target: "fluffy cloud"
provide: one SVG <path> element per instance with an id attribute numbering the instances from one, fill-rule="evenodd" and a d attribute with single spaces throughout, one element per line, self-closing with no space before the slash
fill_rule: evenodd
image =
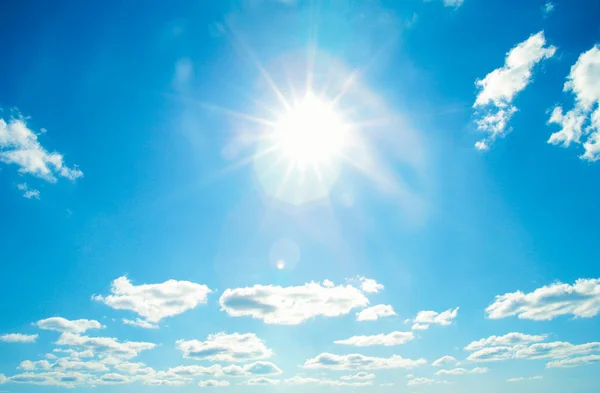
<path id="1" fill-rule="evenodd" d="M 281 374 L 282 370 L 274 364 L 269 362 L 260 361 L 242 366 L 235 365 L 223 366 L 216 364 L 207 367 L 195 365 L 187 366 L 181 366 L 170 368 L 167 372 L 168 375 L 188 376 L 206 376 L 214 378 L 225 377 L 240 377 L 263 376 L 272 376 Z"/>
<path id="2" fill-rule="evenodd" d="M 403 368 L 407 369 L 426 364 L 425 359 L 412 360 L 403 358 L 397 354 L 389 358 L 370 357 L 360 354 L 339 355 L 327 353 L 322 353 L 314 358 L 309 359 L 305 362 L 304 367 L 310 369 L 352 370 L 369 370 L 386 369 Z"/>
<path id="3" fill-rule="evenodd" d="M 557 360 L 548 362 L 546 366 L 549 368 L 556 368 L 575 367 L 589 364 L 593 363 L 600 362 L 600 355 L 586 355 L 588 356 L 583 356 L 571 358 Z"/>
<path id="4" fill-rule="evenodd" d="M 474 104 L 477 118 L 476 122 L 478 129 L 488 135 L 484 139 L 476 143 L 476 147 L 481 150 L 487 150 L 497 137 L 502 137 L 507 133 L 509 121 L 517 109 L 512 103 L 517 94 L 526 88 L 532 80 L 533 68 L 543 60 L 553 57 L 557 48 L 546 43 L 543 31 L 531 36 L 526 40 L 520 43 L 508 52 L 504 66 L 493 71 L 484 78 L 476 81 L 479 93 Z"/>
<path id="5" fill-rule="evenodd" d="M 450 309 L 440 313 L 433 311 L 420 311 L 414 320 L 415 324 L 412 328 L 414 330 L 424 330 L 428 329 L 430 324 L 437 324 L 443 326 L 448 326 L 452 324 L 458 313 L 459 307 L 454 308 L 456 309 Z"/>
<path id="6" fill-rule="evenodd" d="M 372 346 L 392 346 L 401 345 L 413 340 L 415 335 L 411 332 L 401 332 L 398 331 L 387 334 L 382 334 L 367 336 L 354 336 L 344 340 L 335 341 L 335 344 L 349 345 L 361 347 Z"/>
<path id="7" fill-rule="evenodd" d="M 200 381 L 198 385 L 201 387 L 226 387 L 230 385 L 229 381 L 223 380 L 202 380 L 204 381 Z"/>
<path id="8" fill-rule="evenodd" d="M 314 282 L 299 286 L 286 287 L 267 285 L 256 285 L 252 287 L 229 289 L 225 290 L 220 299 L 220 303 L 222 310 L 235 317 L 248 316 L 262 320 L 267 324 L 295 325 L 318 316 L 333 317 L 347 314 L 353 309 L 367 306 L 369 301 L 360 290 L 350 285 L 329 287 Z"/>
<path id="9" fill-rule="evenodd" d="M 432 366 L 439 367 L 445 365 L 458 364 L 458 362 L 454 357 L 447 355 L 438 359 L 432 363 Z"/>
<path id="10" fill-rule="evenodd" d="M 520 382 L 530 380 L 540 380 L 544 378 L 541 376 L 535 376 L 531 377 L 523 377 L 511 378 L 506 381 L 512 383 L 516 382 Z"/>
<path id="11" fill-rule="evenodd" d="M 358 277 L 358 278 L 360 282 L 360 286 L 362 291 L 369 293 L 377 293 L 385 288 L 384 287 L 384 286 L 373 279 L 369 279 L 364 277 Z"/>
<path id="12" fill-rule="evenodd" d="M 439 384 L 449 384 L 449 382 L 444 380 L 437 380 L 429 378 L 419 377 L 421 378 L 413 378 L 408 381 L 407 385 L 410 386 L 426 385 Z"/>
<path id="13" fill-rule="evenodd" d="M 371 380 L 376 378 L 375 374 L 364 372 L 358 372 L 358 373 L 341 377 L 340 379 L 343 380 Z"/>
<path id="14" fill-rule="evenodd" d="M 480 350 L 485 347 L 504 346 L 509 346 L 523 344 L 527 344 L 544 341 L 547 336 L 545 335 L 529 335 L 517 332 L 513 332 L 502 336 L 492 336 L 488 338 L 484 338 L 477 341 L 472 342 L 465 347 L 465 350 L 472 351 Z"/>
<path id="15" fill-rule="evenodd" d="M 171 317 L 192 309 L 201 304 L 205 304 L 207 300 L 207 295 L 212 292 L 207 286 L 187 281 L 169 280 L 163 283 L 134 285 L 125 276 L 113 280 L 111 287 L 111 295 L 106 296 L 94 295 L 92 299 L 103 303 L 115 309 L 122 310 L 130 310 L 145 318 L 149 323 L 156 323 L 167 317 Z"/>
<path id="16" fill-rule="evenodd" d="M 21 191 L 23 191 L 23 196 L 27 199 L 40 199 L 40 191 L 36 189 L 30 189 L 26 183 L 22 183 L 17 185 L 17 188 Z"/>
<path id="17" fill-rule="evenodd" d="M 276 380 L 263 377 L 260 377 L 256 378 L 250 379 L 240 384 L 245 385 L 256 386 L 259 385 L 275 385 L 280 383 L 280 380 Z"/>
<path id="18" fill-rule="evenodd" d="M 72 321 L 61 317 L 53 317 L 38 321 L 36 324 L 38 328 L 45 330 L 49 330 L 61 332 L 80 333 L 84 333 L 88 330 L 93 329 L 100 329 L 105 328 L 98 321 L 85 319 L 73 320 Z"/>
<path id="19" fill-rule="evenodd" d="M 539 288 L 529 293 L 524 293 L 520 291 L 497 296 L 494 302 L 486 310 L 488 317 L 492 319 L 497 319 L 516 316 L 521 319 L 527 319 L 540 321 L 549 320 L 562 315 L 572 315 L 576 317 L 587 318 L 595 316 L 600 312 L 600 279 L 579 279 L 573 285 L 557 283 Z"/>
<path id="20" fill-rule="evenodd" d="M 582 344 L 574 344 L 566 342 L 538 342 L 547 336 L 532 336 L 519 333 L 511 333 L 504 336 L 494 336 L 471 343 L 464 349 L 475 351 L 469 355 L 468 360 L 475 362 L 488 362 L 512 359 L 551 359 L 546 367 L 573 367 L 579 365 L 586 364 L 595 361 L 594 356 L 600 353 L 600 342 L 593 342 Z M 577 358 L 584 358 L 590 356 L 587 360 Z"/>
<path id="21" fill-rule="evenodd" d="M 590 161 L 597 161 L 600 157 L 600 46 L 594 46 L 593 48 L 581 54 L 577 61 L 571 68 L 570 73 L 564 86 L 564 91 L 573 93 L 575 97 L 575 105 L 573 109 L 565 113 L 562 107 L 557 107 L 553 110 L 548 123 L 560 125 L 561 129 L 550 136 L 548 143 L 565 147 L 569 146 L 574 143 L 583 145 L 584 151 L 580 158 Z"/>
<path id="22" fill-rule="evenodd" d="M 12 334 L 7 334 L 0 336 L 0 340 L 1 342 L 12 343 L 33 343 L 37 340 L 38 336 L 37 334 L 32 335 L 28 335 L 15 333 L 10 333 Z"/>
<path id="23" fill-rule="evenodd" d="M 236 362 L 268 358 L 273 354 L 272 350 L 266 347 L 262 340 L 252 333 L 241 334 L 237 333 L 229 334 L 223 332 L 209 335 L 206 341 L 190 340 L 181 340 L 177 341 L 176 345 L 179 350 L 183 352 L 184 357 L 196 359 L 206 359 L 214 361 Z"/>
<path id="24" fill-rule="evenodd" d="M 51 182 L 56 182 L 58 176 L 73 180 L 83 176 L 83 174 L 77 167 L 71 168 L 64 165 L 63 156 L 56 152 L 50 153 L 42 146 L 38 140 L 38 135 L 27 126 L 24 119 L 20 118 L 16 119 L 11 119 L 7 122 L 0 118 L 0 162 L 18 165 L 20 173 L 26 174 L 30 174 Z"/>
<path id="25" fill-rule="evenodd" d="M 379 318 L 395 316 L 397 315 L 392 306 L 390 305 L 384 305 L 377 305 L 364 309 L 357 313 L 357 321 L 374 321 L 379 319 Z"/>
<path id="26" fill-rule="evenodd" d="M 158 325 L 149 322 L 145 320 L 139 319 L 141 318 L 136 318 L 136 320 L 122 319 L 123 324 L 127 325 L 134 326 L 146 329 L 157 329 Z"/>
<path id="27" fill-rule="evenodd" d="M 90 337 L 66 332 L 61 335 L 55 344 L 63 346 L 69 346 L 87 349 L 104 356 L 112 356 L 122 358 L 130 358 L 138 356 L 141 351 L 153 349 L 157 344 L 145 342 L 119 342 L 117 339 L 108 337 Z"/>
<path id="28" fill-rule="evenodd" d="M 435 373 L 437 375 L 453 375 L 476 374 L 482 374 L 486 373 L 490 370 L 489 369 L 484 367 L 475 367 L 477 368 L 470 369 L 460 368 L 448 369 L 444 369 L 440 370 Z"/>

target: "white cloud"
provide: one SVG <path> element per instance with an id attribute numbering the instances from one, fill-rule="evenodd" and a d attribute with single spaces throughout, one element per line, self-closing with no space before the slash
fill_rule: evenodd
<path id="1" fill-rule="evenodd" d="M 458 363 L 458 361 L 452 356 L 447 355 L 438 359 L 432 363 L 432 366 L 439 367 L 445 365 L 459 364 Z"/>
<path id="2" fill-rule="evenodd" d="M 358 373 L 341 377 L 340 379 L 343 380 L 370 380 L 375 379 L 376 375 L 372 373 L 362 372 L 358 372 Z"/>
<path id="3" fill-rule="evenodd" d="M 181 366 L 170 368 L 167 372 L 168 375 L 190 376 L 208 376 L 213 378 L 226 377 L 240 377 L 263 376 L 272 376 L 281 374 L 282 370 L 273 363 L 262 361 L 252 363 L 242 366 L 236 365 L 222 366 L 218 364 L 214 364 L 208 367 L 195 365 L 187 366 Z"/>
<path id="4" fill-rule="evenodd" d="M 84 175 L 77 167 L 71 168 L 64 165 L 62 154 L 56 152 L 50 153 L 42 146 L 38 140 L 38 135 L 30 129 L 22 118 L 16 119 L 11 119 L 7 122 L 0 118 L 0 162 L 18 165 L 20 173 L 26 174 L 30 174 L 50 182 L 55 182 L 57 176 L 74 180 Z"/>
<path id="5" fill-rule="evenodd" d="M 157 344 L 145 342 L 130 342 L 132 341 L 120 342 L 116 338 L 104 337 L 91 337 L 79 335 L 67 332 L 63 332 L 55 344 L 62 346 L 69 346 L 88 349 L 105 356 L 111 356 L 123 358 L 130 358 L 138 356 L 140 352 L 153 349 Z"/>
<path id="6" fill-rule="evenodd" d="M 358 277 L 358 278 L 360 282 L 361 289 L 365 292 L 370 293 L 377 293 L 385 288 L 384 287 L 384 286 L 373 279 L 369 279 L 364 277 Z"/>
<path id="7" fill-rule="evenodd" d="M 548 143 L 567 147 L 574 143 L 583 145 L 584 151 L 580 158 L 592 162 L 600 159 L 600 46 L 596 45 L 591 49 L 581 54 L 576 62 L 571 68 L 570 73 L 564 86 L 564 92 L 572 92 L 575 96 L 575 105 L 573 109 L 565 113 L 561 106 L 554 108 L 548 123 L 560 125 L 561 129 L 550 136 Z"/>
<path id="8" fill-rule="evenodd" d="M 532 79 L 533 68 L 543 60 L 553 57 L 557 48 L 546 44 L 543 30 L 515 46 L 507 54 L 504 66 L 493 71 L 484 78 L 476 81 L 479 93 L 474 104 L 477 118 L 476 122 L 478 129 L 487 135 L 484 139 L 476 143 L 476 147 L 481 150 L 487 150 L 494 140 L 505 135 L 508 131 L 508 125 L 509 121 L 517 109 L 512 103 L 515 97 L 528 86 Z"/>
<path id="9" fill-rule="evenodd" d="M 156 323 L 164 318 L 175 316 L 192 309 L 199 305 L 207 303 L 207 295 L 212 292 L 207 286 L 187 281 L 169 280 L 159 284 L 150 284 L 132 285 L 128 278 L 123 276 L 114 280 L 111 285 L 111 295 L 106 296 L 94 295 L 92 299 L 103 303 L 115 309 L 122 310 L 130 310 L 145 318 L 149 323 Z"/>
<path id="10" fill-rule="evenodd" d="M 437 380 L 429 378 L 419 377 L 421 378 L 414 378 L 409 380 L 407 384 L 409 386 L 427 385 L 438 384 L 449 384 L 449 382 L 444 380 Z"/>
<path id="11" fill-rule="evenodd" d="M 444 369 L 440 370 L 435 373 L 437 375 L 453 375 L 476 374 L 482 374 L 486 373 L 490 370 L 489 369 L 485 367 L 476 367 L 474 368 L 469 370 L 464 368 Z"/>
<path id="12" fill-rule="evenodd" d="M 280 380 L 268 379 L 270 378 L 263 377 L 260 377 L 256 378 L 250 379 L 240 384 L 244 385 L 248 385 L 252 386 L 261 385 L 275 385 L 280 383 Z"/>
<path id="13" fill-rule="evenodd" d="M 5 334 L 1 336 L 0 337 L 0 341 L 8 343 L 34 343 L 38 337 L 37 333 L 33 335 L 29 335 L 14 333 L 10 333 L 12 334 Z"/>
<path id="14" fill-rule="evenodd" d="M 37 321 L 36 326 L 43 330 L 49 330 L 61 332 L 80 333 L 84 333 L 88 330 L 93 329 L 101 329 L 105 327 L 95 320 L 80 319 L 71 321 L 61 317 L 53 317 Z"/>
<path id="15" fill-rule="evenodd" d="M 312 282 L 303 285 L 286 287 L 267 285 L 256 285 L 252 287 L 230 289 L 226 289 L 220 299 L 221 309 L 234 317 L 248 316 L 263 320 L 265 324 L 297 325 L 317 316 L 334 317 L 348 314 L 352 309 L 367 306 L 369 301 L 361 291 L 351 285 L 330 287 L 324 286 L 318 283 Z"/>
<path id="16" fill-rule="evenodd" d="M 540 380 L 544 378 L 541 376 L 535 376 L 531 377 L 523 377 L 511 378 L 506 381 L 512 383 L 516 382 L 520 382 L 530 380 Z"/>
<path id="17" fill-rule="evenodd" d="M 209 335 L 206 341 L 190 340 L 178 340 L 176 343 L 177 348 L 183 352 L 183 356 L 187 358 L 198 359 L 206 359 L 214 361 L 237 362 L 252 360 L 262 359 L 270 357 L 273 353 L 271 349 L 267 348 L 263 341 L 254 334 L 250 333 L 242 334 L 238 333 L 228 334 L 223 332 Z"/>
<path id="18" fill-rule="evenodd" d="M 339 340 L 335 341 L 335 344 L 349 345 L 361 347 L 372 346 L 395 346 L 404 344 L 414 339 L 414 334 L 411 332 L 401 332 L 397 331 L 387 334 L 382 334 L 367 336 L 354 336 L 344 340 Z"/>
<path id="19" fill-rule="evenodd" d="M 539 321 L 548 320 L 564 315 L 572 315 L 576 317 L 587 318 L 595 316 L 600 312 L 600 279 L 579 279 L 573 285 L 557 283 L 539 288 L 529 293 L 524 293 L 520 291 L 497 296 L 493 304 L 486 308 L 487 316 L 492 319 L 497 319 L 515 316 L 519 318 Z"/>
<path id="20" fill-rule="evenodd" d="M 383 305 L 382 304 L 369 307 L 356 313 L 357 321 L 374 321 L 379 319 L 379 318 L 395 316 L 397 315 L 396 313 L 391 305 Z"/>
<path id="21" fill-rule="evenodd" d="M 198 385 L 201 387 L 226 387 L 230 385 L 229 381 L 223 380 L 202 380 L 204 381 L 200 381 Z"/>
<path id="22" fill-rule="evenodd" d="M 367 370 L 386 369 L 403 368 L 407 369 L 426 364 L 425 359 L 411 360 L 413 359 L 406 359 L 398 355 L 394 355 L 389 358 L 370 357 L 360 354 L 339 355 L 327 353 L 323 353 L 313 358 L 307 360 L 304 365 L 305 368 L 314 369 L 349 370 Z"/>
<path id="23" fill-rule="evenodd" d="M 433 311 L 420 311 L 414 320 L 415 324 L 412 328 L 414 330 L 424 330 L 428 329 L 430 324 L 437 324 L 443 326 L 448 326 L 452 324 L 458 313 L 459 307 L 454 308 L 456 309 L 450 309 L 440 313 Z"/>
<path id="24" fill-rule="evenodd" d="M 548 16 L 554 11 L 555 7 L 553 3 L 549 1 L 543 6 L 543 12 L 544 16 Z"/>
<path id="25" fill-rule="evenodd" d="M 511 359 L 552 359 L 546 367 L 570 367 L 585 364 L 594 360 L 593 355 L 600 354 L 600 342 L 592 342 L 578 345 L 565 342 L 539 342 L 547 337 L 544 335 L 533 336 L 520 333 L 511 333 L 504 336 L 493 336 L 489 338 L 473 342 L 465 347 L 466 350 L 474 351 L 467 359 L 474 362 L 489 362 L 506 360 Z M 592 357 L 587 360 L 575 360 L 580 357 L 586 357 L 590 354 Z"/>
<path id="26" fill-rule="evenodd" d="M 331 288 L 335 286 L 335 284 L 331 281 L 327 279 L 325 279 L 322 284 L 324 287 Z"/>
<path id="27" fill-rule="evenodd" d="M 359 387 L 370 386 L 375 383 L 371 380 L 375 377 L 373 374 L 361 373 L 356 374 L 364 374 L 367 376 L 363 378 L 353 376 L 343 377 L 340 380 L 322 379 L 318 378 L 308 377 L 295 376 L 284 381 L 287 384 L 295 385 L 316 384 L 327 386 L 338 387 Z"/>
<path id="28" fill-rule="evenodd" d="M 23 195 L 26 199 L 40 199 L 40 191 L 36 189 L 30 189 L 25 182 L 17 185 L 17 187 L 19 190 L 24 192 Z"/>
<path id="29" fill-rule="evenodd" d="M 136 320 L 122 319 L 123 324 L 127 325 L 134 326 L 146 329 L 158 329 L 159 326 L 155 324 L 149 322 L 145 320 L 139 319 L 141 318 L 136 318 Z"/>
<path id="30" fill-rule="evenodd" d="M 586 355 L 588 356 L 583 356 L 571 358 L 562 359 L 548 362 L 546 367 L 551 368 L 558 368 L 575 367 L 589 364 L 593 363 L 600 362 L 600 355 Z"/>
<path id="31" fill-rule="evenodd" d="M 507 346 L 523 344 L 527 344 L 544 341 L 547 336 L 545 335 L 530 335 L 516 332 L 512 332 L 502 336 L 493 336 L 472 342 L 465 347 L 465 350 L 474 351 L 487 347 L 496 346 Z"/>
<path id="32" fill-rule="evenodd" d="M 464 0 L 443 0 L 444 4 L 444 6 L 449 7 L 459 7 L 463 4 Z"/>

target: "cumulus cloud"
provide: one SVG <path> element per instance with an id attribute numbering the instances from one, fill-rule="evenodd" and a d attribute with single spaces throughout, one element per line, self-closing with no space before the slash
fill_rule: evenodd
<path id="1" fill-rule="evenodd" d="M 591 364 L 593 363 L 600 362 L 600 355 L 588 355 L 584 356 L 562 359 L 548 362 L 546 367 L 551 368 L 561 368 L 574 367 Z"/>
<path id="2" fill-rule="evenodd" d="M 384 287 L 384 286 L 373 279 L 369 279 L 364 277 L 358 277 L 358 278 L 360 282 L 360 286 L 362 291 L 369 293 L 377 293 L 385 288 Z"/>
<path id="3" fill-rule="evenodd" d="M 142 319 L 138 318 L 135 319 L 137 320 L 122 319 L 123 324 L 127 325 L 134 326 L 146 329 L 157 329 L 160 327 L 156 324 L 154 324 Z"/>
<path id="4" fill-rule="evenodd" d="M 479 130 L 486 134 L 485 138 L 476 143 L 476 147 L 481 150 L 487 150 L 496 139 L 505 135 L 509 131 L 508 123 L 517 109 L 512 103 L 515 97 L 529 85 L 532 79 L 534 67 L 543 60 L 553 57 L 557 48 L 547 44 L 543 31 L 531 36 L 526 40 L 517 45 L 507 53 L 504 66 L 493 71 L 484 78 L 476 81 L 479 92 L 473 107 L 476 111 L 476 123 Z"/>
<path id="5" fill-rule="evenodd" d="M 259 361 L 241 366 L 235 364 L 224 367 L 218 364 L 214 364 L 210 366 L 200 366 L 198 365 L 182 366 L 171 368 L 167 371 L 167 375 L 190 376 L 205 376 L 213 378 L 230 377 L 274 376 L 282 373 L 282 371 L 279 367 L 272 363 L 263 361 Z"/>
<path id="6" fill-rule="evenodd" d="M 417 315 L 413 322 L 415 322 L 412 328 L 414 330 L 424 330 L 428 329 L 430 324 L 435 324 L 443 326 L 448 326 L 452 324 L 458 313 L 459 307 L 454 308 L 456 309 L 450 309 L 440 313 L 433 311 L 420 311 Z"/>
<path id="7" fill-rule="evenodd" d="M 438 359 L 432 363 L 432 366 L 439 367 L 445 365 L 453 365 L 458 364 L 458 361 L 452 356 L 447 355 Z"/>
<path id="8" fill-rule="evenodd" d="M 174 316 L 195 308 L 200 304 L 206 304 L 208 294 L 212 292 L 207 286 L 187 281 L 169 280 L 159 284 L 149 284 L 133 285 L 128 278 L 123 276 L 114 280 L 111 285 L 111 296 L 94 295 L 92 299 L 103 303 L 114 309 L 132 311 L 144 318 L 150 323 L 157 323 L 164 318 Z"/>
<path id="9" fill-rule="evenodd" d="M 600 310 L 600 279 L 579 279 L 573 285 L 557 283 L 539 288 L 529 293 L 524 293 L 520 291 L 497 296 L 493 304 L 486 308 L 487 316 L 492 319 L 497 319 L 515 316 L 519 318 L 539 321 L 550 320 L 558 316 L 569 315 L 582 318 L 588 318 L 596 316 Z"/>
<path id="10" fill-rule="evenodd" d="M 9 119 L 8 122 L 0 117 L 0 162 L 17 165 L 19 167 L 18 171 L 23 174 L 29 174 L 43 179 L 50 182 L 57 182 L 57 177 L 62 177 L 72 180 L 74 180 L 84 175 L 77 167 L 69 168 L 64 164 L 62 155 L 56 152 L 50 153 L 40 144 L 37 134 L 29 128 L 23 118 Z"/>
<path id="11" fill-rule="evenodd" d="M 367 306 L 369 301 L 360 290 L 350 285 L 329 287 L 318 283 L 312 282 L 299 286 L 284 287 L 269 285 L 257 285 L 250 287 L 231 289 L 226 289 L 220 299 L 221 309 L 231 316 L 237 317 L 248 316 L 263 320 L 265 324 L 296 325 L 318 316 L 335 317 L 348 314 L 353 309 Z"/>
<path id="12" fill-rule="evenodd" d="M 256 378 L 250 379 L 241 383 L 241 385 L 259 386 L 262 385 L 275 385 L 280 383 L 280 380 L 268 379 L 270 378 L 263 377 L 260 377 Z"/>
<path id="13" fill-rule="evenodd" d="M 0 340 L 1 342 L 10 343 L 33 343 L 37 340 L 38 336 L 37 334 L 31 335 L 22 334 L 16 333 L 13 333 L 9 334 L 5 334 L 1 336 L 0 335 Z"/>
<path id="14" fill-rule="evenodd" d="M 84 333 L 88 330 L 93 329 L 101 329 L 105 327 L 95 320 L 80 319 L 78 320 L 70 320 L 60 317 L 52 317 L 41 320 L 36 323 L 37 327 L 43 330 L 49 330 L 61 332 L 80 333 Z"/>
<path id="15" fill-rule="evenodd" d="M 254 334 L 250 333 L 242 334 L 238 333 L 228 334 L 221 332 L 209 335 L 206 341 L 190 340 L 177 340 L 176 347 L 183 352 L 183 357 L 195 359 L 206 359 L 214 361 L 236 362 L 269 358 L 273 353 L 271 349 L 267 348 L 263 341 Z"/>
<path id="16" fill-rule="evenodd" d="M 404 344 L 414 339 L 414 334 L 411 332 L 402 332 L 396 331 L 391 333 L 366 336 L 354 336 L 344 340 L 339 340 L 335 341 L 335 344 L 349 345 L 361 347 L 372 346 L 395 346 Z"/>
<path id="17" fill-rule="evenodd" d="M 358 373 L 345 376 L 343 376 L 339 379 L 344 380 L 370 380 L 375 379 L 376 375 L 372 373 L 362 372 L 358 372 Z"/>
<path id="18" fill-rule="evenodd" d="M 88 349 L 97 354 L 101 354 L 104 356 L 111 356 L 123 358 L 130 358 L 138 356 L 140 352 L 153 349 L 157 344 L 145 342 L 134 342 L 130 341 L 120 342 L 115 338 L 105 337 L 91 337 L 65 332 L 64 331 L 56 342 L 57 345 L 64 346 L 69 346 Z"/>
<path id="19" fill-rule="evenodd" d="M 554 11 L 555 7 L 553 3 L 549 1 L 544 5 L 542 9 L 544 16 L 548 16 Z"/>
<path id="20" fill-rule="evenodd" d="M 426 385 L 439 384 L 449 384 L 449 382 L 444 380 L 437 380 L 429 378 L 420 377 L 418 378 L 413 378 L 408 381 L 407 385 L 410 386 Z"/>
<path id="21" fill-rule="evenodd" d="M 560 125 L 561 129 L 550 136 L 548 143 L 561 146 L 568 147 L 572 144 L 581 144 L 585 152 L 579 157 L 592 163 L 600 158 L 600 46 L 596 45 L 591 49 L 581 54 L 576 63 L 572 66 L 564 87 L 564 92 L 571 92 L 575 97 L 575 107 L 566 113 L 561 106 L 554 108 L 548 123 Z"/>
<path id="22" fill-rule="evenodd" d="M 489 362 L 506 360 L 511 359 L 549 359 L 548 367 L 573 367 L 579 365 L 588 363 L 583 360 L 574 360 L 580 357 L 594 356 L 600 353 L 600 342 L 593 342 L 581 344 L 574 344 L 566 342 L 538 342 L 546 337 L 545 335 L 537 336 L 526 335 L 521 333 L 511 333 L 504 336 L 493 336 L 489 338 L 473 342 L 465 347 L 466 350 L 474 351 L 467 359 L 474 362 Z M 594 361 L 591 357 L 589 362 Z"/>
<path id="23" fill-rule="evenodd" d="M 486 373 L 490 370 L 489 369 L 485 367 L 476 367 L 474 368 L 469 370 L 464 368 L 444 369 L 440 370 L 435 373 L 437 375 L 453 375 L 476 374 L 482 374 Z"/>
<path id="24" fill-rule="evenodd" d="M 36 189 L 30 189 L 26 183 L 22 183 L 17 185 L 17 188 L 21 191 L 23 191 L 23 196 L 27 199 L 40 199 L 40 191 Z"/>
<path id="25" fill-rule="evenodd" d="M 395 316 L 397 315 L 392 306 L 390 305 L 385 305 L 382 304 L 369 307 L 356 313 L 357 321 L 374 321 L 379 319 L 379 318 Z"/>
<path id="26" fill-rule="evenodd" d="M 465 347 L 465 350 L 472 351 L 480 350 L 485 347 L 500 346 L 510 346 L 522 344 L 527 344 L 544 341 L 547 336 L 545 335 L 530 335 L 516 332 L 512 332 L 502 336 L 493 336 L 472 342 Z"/>
<path id="27" fill-rule="evenodd" d="M 369 370 L 386 369 L 403 368 L 408 369 L 422 365 L 427 363 L 425 359 L 420 359 L 414 360 L 404 358 L 398 355 L 394 355 L 389 358 L 370 357 L 360 354 L 339 355 L 328 353 L 323 353 L 313 358 L 307 360 L 304 364 L 303 368 L 314 369 L 347 370 Z"/>
<path id="28" fill-rule="evenodd" d="M 230 385 L 229 381 L 223 380 L 202 380 L 204 381 L 200 381 L 198 385 L 201 387 L 226 387 Z"/>

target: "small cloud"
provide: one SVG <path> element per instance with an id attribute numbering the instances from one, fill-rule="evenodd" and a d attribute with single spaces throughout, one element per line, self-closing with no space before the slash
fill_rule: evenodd
<path id="1" fill-rule="evenodd" d="M 11 333 L 13 334 L 7 334 L 0 336 L 0 340 L 1 342 L 10 343 L 35 343 L 38 337 L 38 334 L 30 335 L 21 334 L 15 333 Z"/>
<path id="2" fill-rule="evenodd" d="M 138 318 L 135 319 L 137 320 L 122 319 L 123 324 L 127 325 L 134 326 L 146 329 L 157 329 L 160 327 L 156 324 L 154 324 L 142 319 Z"/>
<path id="3" fill-rule="evenodd" d="M 555 9 L 555 7 L 553 3 L 551 2 L 547 2 L 543 7 L 543 13 L 545 17 L 549 16 Z"/>
<path id="4" fill-rule="evenodd" d="M 23 191 L 23 197 L 24 197 L 28 199 L 40 199 L 40 191 L 36 189 L 29 189 L 26 183 L 22 183 L 17 185 L 17 188 L 21 191 Z"/>

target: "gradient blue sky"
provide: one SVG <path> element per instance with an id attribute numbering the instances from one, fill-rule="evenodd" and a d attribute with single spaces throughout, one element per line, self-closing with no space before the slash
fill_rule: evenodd
<path id="1" fill-rule="evenodd" d="M 0 6 L 0 202 L 0 392 L 88 391 L 129 392 L 221 390 L 245 391 L 491 392 L 596 393 L 600 382 L 600 271 L 598 181 L 600 170 L 600 2 L 596 0 L 539 0 L 283 1 L 270 0 L 174 1 L 7 1 Z M 272 127 L 286 112 L 281 97 L 296 111 L 306 92 L 308 74 L 321 109 L 336 99 L 336 112 L 352 130 L 354 144 L 328 166 L 317 167 L 324 183 L 301 179 L 301 170 L 292 170 L 283 182 L 286 162 L 273 154 L 261 155 Z M 303 118 L 308 125 L 327 137 L 317 119 Z"/>

